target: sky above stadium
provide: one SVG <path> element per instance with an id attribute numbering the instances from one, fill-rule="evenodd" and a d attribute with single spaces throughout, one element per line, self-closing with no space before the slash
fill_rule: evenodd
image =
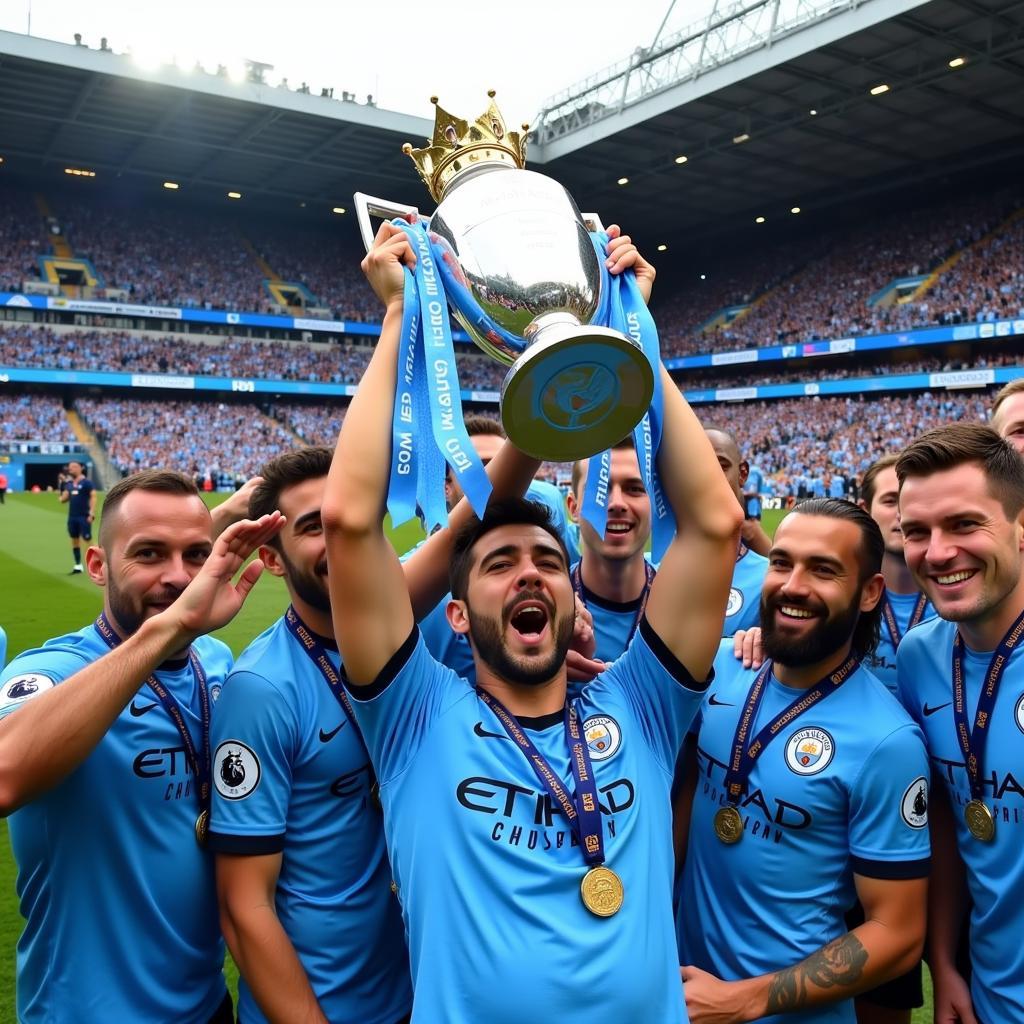
<path id="1" fill-rule="evenodd" d="M 148 66 L 173 59 L 181 68 L 192 68 L 197 60 L 211 72 L 220 64 L 239 67 L 245 58 L 273 65 L 266 80 L 275 86 L 284 77 L 293 89 L 305 81 L 317 95 L 324 86 L 353 93 L 361 103 L 371 93 L 380 107 L 430 117 L 429 96 L 436 93 L 451 112 L 473 117 L 481 110 L 485 91 L 493 87 L 508 121 L 533 120 L 547 98 L 630 54 L 638 46 L 650 45 L 670 5 L 669 0 L 477 0 L 473 2 L 402 0 L 287 0 L 178 0 L 172 5 L 120 0 L 7 0 L 0 4 L 0 29 L 24 33 L 30 28 L 33 36 L 70 43 L 77 31 L 87 46 L 98 47 L 102 36 L 116 53 L 130 52 Z M 715 0 L 677 0 L 665 32 L 679 30 L 708 14 Z"/>

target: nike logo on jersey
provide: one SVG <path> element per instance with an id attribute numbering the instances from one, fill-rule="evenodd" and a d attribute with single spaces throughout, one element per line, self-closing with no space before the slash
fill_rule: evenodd
<path id="1" fill-rule="evenodd" d="M 923 714 L 927 717 L 936 713 L 946 707 L 950 706 L 951 702 L 947 702 L 933 707 L 930 707 L 926 702 L 923 707 Z"/>
<path id="2" fill-rule="evenodd" d="M 326 743 L 333 739 L 336 734 L 344 727 L 345 721 L 343 720 L 336 728 L 329 732 L 325 732 L 322 728 L 319 731 L 319 738 L 321 742 Z"/>
<path id="3" fill-rule="evenodd" d="M 712 693 L 709 698 L 709 704 L 717 706 L 735 706 L 733 703 L 723 702 L 717 699 L 717 693 Z"/>
<path id="4" fill-rule="evenodd" d="M 504 734 L 500 734 L 488 731 L 483 728 L 482 722 L 477 722 L 474 727 L 473 730 L 476 735 L 482 738 L 488 738 L 507 739 L 508 737 Z"/>
<path id="5" fill-rule="evenodd" d="M 157 703 L 151 703 L 144 705 L 137 705 L 134 699 L 129 707 L 130 713 L 133 717 L 139 717 L 147 713 L 157 706 Z"/>

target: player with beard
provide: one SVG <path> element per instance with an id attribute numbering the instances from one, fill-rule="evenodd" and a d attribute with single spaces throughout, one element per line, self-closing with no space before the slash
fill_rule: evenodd
<path id="1" fill-rule="evenodd" d="M 85 556 L 91 580 L 104 589 L 103 611 L 96 622 L 17 657 L 0 676 L 0 812 L 7 816 L 18 872 L 17 888 L 27 925 L 18 943 L 17 1020 L 98 1024 L 116 1021 L 230 1022 L 233 1016 L 225 985 L 212 860 L 196 841 L 204 839 L 209 792 L 209 713 L 212 700 L 232 664 L 226 645 L 204 634 L 231 621 L 263 569 L 258 561 L 247 567 L 236 586 L 230 580 L 248 556 L 280 528 L 278 513 L 229 527 L 213 542 L 211 516 L 191 479 L 177 473 L 149 470 L 126 478 L 108 491 L 98 545 Z"/>
<path id="2" fill-rule="evenodd" d="M 452 597 L 448 592 L 419 623 L 424 641 L 433 657 L 465 678 L 472 678 L 473 656 L 467 637 L 455 632 L 448 623 L 446 608 Z M 505 446 L 505 434 L 500 422 L 480 414 L 470 414 L 465 417 L 464 424 L 472 446 L 486 468 Z M 550 511 L 553 524 L 570 551 L 576 550 L 566 519 L 565 502 L 558 488 L 543 481 L 531 480 L 525 496 L 546 506 Z M 589 661 L 593 654 L 593 642 L 578 644 L 581 657 L 576 666 L 581 679 L 591 678 L 598 667 Z M 450 514 L 464 495 L 456 477 L 448 467 L 445 483 L 446 504 Z M 594 637 L 588 615 L 582 612 L 578 630 L 590 630 L 589 637 Z M 531 460 L 538 469 L 540 463 Z"/>
<path id="3" fill-rule="evenodd" d="M 854 1022 L 853 996 L 909 969 L 919 959 L 924 936 L 929 847 L 927 824 L 927 762 L 921 733 L 893 696 L 861 663 L 877 641 L 884 546 L 878 527 L 863 510 L 844 500 L 815 499 L 803 503 L 781 523 L 775 535 L 761 601 L 761 624 L 767 659 L 759 671 L 745 670 L 733 654 L 733 641 L 723 641 L 677 809 L 685 852 L 677 917 L 688 1013 L 692 1023 L 753 1021 Z M 864 906 L 866 922 L 848 933 L 842 916 L 856 896 Z"/>
<path id="4" fill-rule="evenodd" d="M 284 580 L 292 602 L 285 614 L 245 648 L 227 681 L 213 718 L 214 788 L 210 844 L 215 853 L 224 933 L 240 971 L 239 1018 L 242 1022 L 295 1020 L 297 1014 L 310 1021 L 360 1020 L 370 1024 L 387 1024 L 406 1017 L 411 1003 L 407 953 L 397 904 L 390 890 L 391 879 L 373 771 L 339 678 L 340 660 L 333 634 L 321 509 L 332 452 L 327 447 L 308 447 L 281 455 L 267 463 L 251 502 L 251 516 L 279 507 L 289 520 L 286 528 L 260 551 L 268 571 Z M 404 566 L 417 608 L 431 605 L 446 588 L 451 535 L 443 530 L 425 542 Z M 510 447 L 492 461 L 496 488 L 523 489 L 537 465 Z M 468 509 L 453 510 L 452 523 L 468 518 Z"/>
<path id="5" fill-rule="evenodd" d="M 1021 856 L 1024 804 L 1021 735 L 1024 730 L 1024 576 L 1021 561 L 1024 544 L 1024 463 L 1007 440 L 982 425 L 954 424 L 927 432 L 903 450 L 895 467 L 900 483 L 900 511 L 907 564 L 939 617 L 909 632 L 896 658 L 902 701 L 924 730 L 936 784 L 933 800 L 934 865 L 929 912 L 928 958 L 934 981 L 935 1021 L 968 1024 L 1021 1024 L 1024 1020 L 1024 949 L 1020 941 L 1024 900 L 1024 860 Z M 971 979 L 969 988 L 956 964 L 956 950 L 969 894 Z"/>
<path id="6" fill-rule="evenodd" d="M 899 486 L 896 474 L 897 455 L 893 454 L 879 459 L 865 471 L 862 482 L 860 504 L 876 522 L 881 530 L 885 546 L 882 565 L 885 587 L 881 603 L 882 621 L 879 643 L 875 651 L 867 657 L 866 663 L 874 674 L 898 697 L 896 666 L 898 648 L 907 631 L 920 623 L 935 617 L 935 611 L 919 588 L 906 563 L 899 512 Z"/>
<path id="7" fill-rule="evenodd" d="M 380 783 L 388 845 L 410 943 L 416 1020 L 516 1022 L 526 1019 L 590 1022 L 597 1006 L 606 1020 L 684 1021 L 671 918 L 672 858 L 668 800 L 676 752 L 698 702 L 718 642 L 741 518 L 699 423 L 666 374 L 661 462 L 666 496 L 686 517 L 664 559 L 628 653 L 567 706 L 565 661 L 575 614 L 567 555 L 544 510 L 529 501 L 492 502 L 484 518 L 459 531 L 452 560 L 449 621 L 474 644 L 475 688 L 430 658 L 415 627 L 405 579 L 383 531 L 404 271 L 416 258 L 403 232 L 385 223 L 363 267 L 387 309 L 380 341 L 343 424 L 323 506 L 333 617 L 353 705 Z M 627 237 L 611 262 L 621 267 L 637 260 Z"/>

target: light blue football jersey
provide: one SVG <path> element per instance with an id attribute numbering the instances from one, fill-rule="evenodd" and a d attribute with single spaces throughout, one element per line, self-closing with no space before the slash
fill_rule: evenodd
<path id="1" fill-rule="evenodd" d="M 16 886 L 26 924 L 17 946 L 17 1012 L 22 1024 L 108 1024 L 112 1021 L 174 1021 L 183 1024 L 205 1024 L 224 998 L 223 957 L 212 857 L 197 846 L 194 830 L 199 807 L 196 785 L 178 730 L 150 688 L 144 684 L 85 761 L 56 787 L 11 815 L 7 822 L 18 871 Z M 15 713 L 20 706 L 110 652 L 93 624 L 20 655 L 0 675 L 0 715 Z M 197 746 L 201 727 L 199 688 L 188 663 L 156 673 L 178 703 Z M 230 650 L 218 640 L 203 636 L 193 645 L 206 674 L 212 697 L 232 666 Z"/>
<path id="2" fill-rule="evenodd" d="M 283 854 L 275 899 L 276 911 L 328 1020 L 391 1024 L 410 1011 L 411 993 L 407 952 L 398 904 L 392 892 L 380 807 L 371 790 L 373 775 L 365 745 L 321 674 L 281 618 L 259 636 L 240 655 L 212 715 L 213 799 L 209 845 L 215 852 L 246 855 Z M 239 1014 L 246 1023 L 266 1021 L 244 979 L 239 980 Z M 340 663 L 333 640 L 320 639 L 336 670 Z"/>
<path id="3" fill-rule="evenodd" d="M 349 691 L 381 784 L 385 829 L 409 938 L 415 995 L 413 1018 L 416 1022 L 519 1024 L 525 1020 L 591 1024 L 595 1019 L 659 1024 L 686 1020 L 676 958 L 671 904 L 673 872 L 670 793 L 676 754 L 703 692 L 644 622 L 629 650 L 578 698 L 604 818 L 607 863 L 623 880 L 626 897 L 621 911 L 607 919 L 594 917 L 581 903 L 580 884 L 587 867 L 574 835 L 523 754 L 469 684 L 436 662 L 415 630 L 372 686 Z M 561 711 L 539 720 L 520 722 L 570 791 L 574 789 Z"/>
<path id="4" fill-rule="evenodd" d="M 748 548 L 744 544 L 741 554 L 737 559 L 729 595 L 723 629 L 723 637 L 730 637 L 740 630 L 747 630 L 759 624 L 760 599 L 768 564 L 767 558 Z"/>
<path id="5" fill-rule="evenodd" d="M 880 679 L 893 694 L 899 698 L 897 679 L 897 649 L 883 616 L 880 632 L 880 641 L 874 652 L 865 659 L 864 663 L 876 677 Z M 906 636 L 919 598 L 918 594 L 903 595 L 893 593 L 887 590 L 886 594 L 890 602 L 898 626 L 900 638 Z M 931 603 L 926 602 L 920 624 L 936 617 L 936 613 Z"/>
<path id="6" fill-rule="evenodd" d="M 596 643 L 595 658 L 609 664 L 617 660 L 625 651 L 638 622 L 638 617 L 642 611 L 643 595 L 631 601 L 625 602 L 610 601 L 597 595 L 587 588 L 580 577 L 580 595 L 592 617 Z M 652 562 L 647 561 L 648 574 L 656 569 Z M 576 578 L 578 563 L 572 566 L 571 573 Z"/>
<path id="7" fill-rule="evenodd" d="M 952 708 L 952 648 L 957 624 L 936 618 L 911 630 L 900 645 L 897 661 L 900 692 L 903 703 L 924 731 L 934 779 L 945 787 L 956 823 L 958 849 L 965 865 L 972 904 L 970 936 L 972 971 L 971 992 L 978 1021 L 1017 1024 L 1024 1022 L 1024 945 L 1021 941 L 1024 899 L 1024 857 L 1020 854 L 1024 843 L 1024 655 L 1019 644 L 1011 655 L 999 687 L 991 717 L 981 770 L 985 801 L 995 816 L 996 828 L 993 842 L 978 841 L 969 834 L 962 813 L 971 796 L 967 772 L 957 737 Z M 972 724 L 991 655 L 965 649 L 964 664 L 967 719 Z"/>
<path id="8" fill-rule="evenodd" d="M 551 511 L 552 524 L 560 535 L 567 548 L 570 564 L 578 560 L 580 556 L 577 529 L 568 517 L 565 496 L 557 486 L 546 481 L 535 480 L 527 490 L 525 498 L 542 504 Z"/>
<path id="9" fill-rule="evenodd" d="M 725 804 L 724 779 L 737 724 L 757 673 L 734 658 L 731 641 L 724 641 L 715 663 L 715 679 L 702 706 L 698 739 L 698 775 L 677 909 L 680 961 L 733 981 L 790 967 L 847 931 L 843 915 L 855 900 L 854 874 L 885 879 L 926 877 L 930 868 L 927 816 L 928 764 L 921 732 L 884 686 L 861 666 L 842 685 L 780 732 L 754 765 L 740 806 L 745 833 L 736 845 L 724 845 L 714 834 L 713 816 Z M 784 686 L 771 676 L 751 732 L 756 733 L 805 691 Z M 852 999 L 798 1015 L 810 1024 L 851 1024 L 855 1019 Z M 780 1021 L 794 1018 L 773 1016 L 763 1020 Z"/>

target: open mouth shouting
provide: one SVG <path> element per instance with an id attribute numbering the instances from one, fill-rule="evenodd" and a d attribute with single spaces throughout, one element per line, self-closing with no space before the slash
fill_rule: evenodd
<path id="1" fill-rule="evenodd" d="M 522 642 L 528 646 L 534 646 L 540 643 L 548 629 L 552 616 L 552 612 L 546 601 L 538 597 L 520 597 L 513 605 L 507 617 L 509 625 Z"/>

